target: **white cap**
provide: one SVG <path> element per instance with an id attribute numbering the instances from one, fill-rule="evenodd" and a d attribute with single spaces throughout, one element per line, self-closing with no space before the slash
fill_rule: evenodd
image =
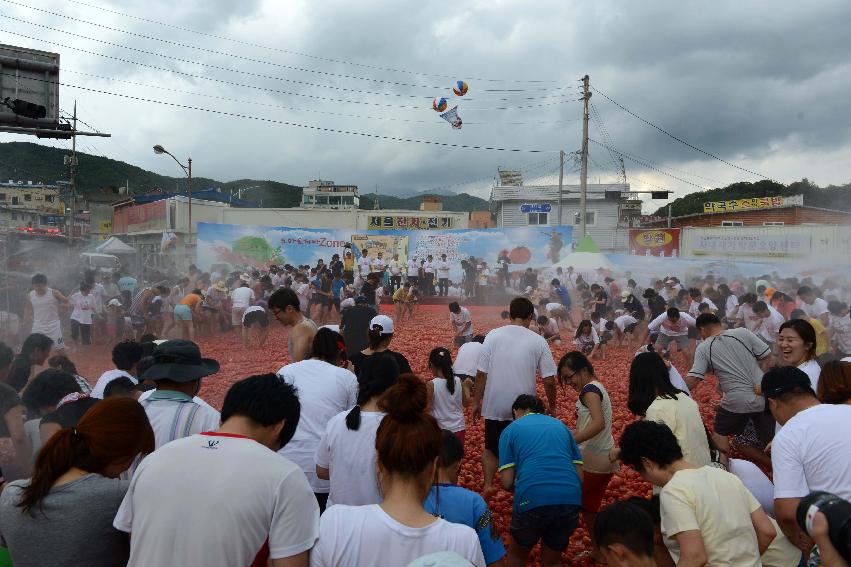
<path id="1" fill-rule="evenodd" d="M 525 289 L 524 293 L 531 293 L 533 290 L 532 286 L 527 286 Z"/>
<path id="2" fill-rule="evenodd" d="M 841 362 L 851 362 L 851 357 L 845 357 L 841 359 Z"/>
<path id="3" fill-rule="evenodd" d="M 355 305 L 355 299 L 350 297 L 351 298 L 344 299 L 341 303 L 340 305 L 342 310 L 342 308 L 354 307 Z"/>
<path id="4" fill-rule="evenodd" d="M 374 329 L 376 326 L 380 327 L 380 331 L 382 335 L 388 335 L 394 333 L 394 327 L 393 320 L 386 315 L 379 315 L 370 320 L 370 329 Z"/>
<path id="5" fill-rule="evenodd" d="M 113 298 L 115 299 L 111 299 L 108 303 L 107 306 L 114 307 L 119 307 L 122 305 L 120 300 L 117 299 L 117 298 Z"/>
<path id="6" fill-rule="evenodd" d="M 239 279 L 245 282 L 250 282 L 250 278 L 251 279 L 249 275 L 245 273 L 241 274 Z"/>

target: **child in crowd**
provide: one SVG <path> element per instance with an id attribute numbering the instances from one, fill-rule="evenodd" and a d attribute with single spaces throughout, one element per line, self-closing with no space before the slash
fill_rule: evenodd
<path id="1" fill-rule="evenodd" d="M 436 481 L 432 486 L 423 504 L 426 511 L 449 522 L 463 524 L 473 528 L 478 534 L 486 565 L 500 564 L 506 552 L 496 524 L 484 499 L 477 493 L 458 486 L 459 473 L 464 454 L 464 446 L 460 439 L 450 431 L 442 430 L 442 444 L 437 466 Z"/>
<path id="2" fill-rule="evenodd" d="M 454 374 L 451 353 L 445 347 L 437 347 L 431 351 L 429 356 L 428 367 L 435 379 L 427 382 L 429 405 L 429 413 L 434 416 L 442 430 L 448 430 L 455 434 L 463 444 L 465 440 L 465 425 L 463 408 L 468 405 L 472 398 L 472 385 L 470 380 L 463 381 Z"/>
<path id="3" fill-rule="evenodd" d="M 582 320 L 577 328 L 574 339 L 574 344 L 582 354 L 591 358 L 602 353 L 603 346 L 597 333 L 594 329 L 590 320 Z"/>
<path id="4" fill-rule="evenodd" d="M 539 334 L 544 337 L 547 341 L 559 346 L 562 344 L 560 333 L 559 326 L 555 318 L 548 317 L 545 315 L 539 315 L 536 320 Z"/>

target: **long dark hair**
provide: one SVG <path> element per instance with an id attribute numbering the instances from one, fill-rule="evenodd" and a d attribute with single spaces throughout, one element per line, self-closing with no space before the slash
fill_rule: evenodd
<path id="1" fill-rule="evenodd" d="M 120 397 L 100 401 L 84 414 L 75 428 L 65 428 L 53 435 L 41 449 L 36 459 L 30 483 L 23 490 L 19 506 L 28 512 L 42 501 L 59 477 L 74 466 L 90 473 L 104 474 L 109 467 L 117 463 L 130 462 L 140 453 L 145 454 L 152 452 L 155 447 L 154 434 L 144 408 L 133 399 Z"/>
<path id="2" fill-rule="evenodd" d="M 353 409 L 346 415 L 346 425 L 349 430 L 358 430 L 361 422 L 361 406 L 366 403 L 374 397 L 382 395 L 385 391 L 397 382 L 400 371 L 399 366 L 394 357 L 388 353 L 375 353 L 364 360 L 360 366 L 360 371 L 357 378 L 358 382 L 358 391 L 357 402 Z"/>
<path id="3" fill-rule="evenodd" d="M 668 368 L 662 358 L 657 352 L 646 352 L 638 355 L 633 359 L 630 370 L 627 407 L 635 415 L 645 416 L 648 408 L 657 397 L 673 399 L 682 391 L 671 385 Z"/>
<path id="4" fill-rule="evenodd" d="M 346 347 L 342 335 L 328 328 L 322 327 L 317 332 L 313 340 L 312 349 L 313 357 L 324 361 L 335 366 L 340 359 L 341 355 L 345 361 L 346 355 Z"/>
<path id="5" fill-rule="evenodd" d="M 439 369 L 445 378 L 447 390 L 449 391 L 450 395 L 454 395 L 455 391 L 455 378 L 452 366 L 452 359 L 450 351 L 443 347 L 436 347 L 431 352 L 429 356 L 429 364 L 435 368 Z"/>
<path id="6" fill-rule="evenodd" d="M 587 319 L 580 321 L 580 322 L 576 329 L 575 338 L 579 338 L 582 334 L 583 328 L 588 327 L 590 331 L 594 329 L 591 321 Z"/>
<path id="7" fill-rule="evenodd" d="M 369 344 L 369 348 L 373 350 L 377 349 L 383 341 L 392 339 L 393 333 L 383 334 L 382 331 L 376 328 L 373 328 L 368 331 Z"/>

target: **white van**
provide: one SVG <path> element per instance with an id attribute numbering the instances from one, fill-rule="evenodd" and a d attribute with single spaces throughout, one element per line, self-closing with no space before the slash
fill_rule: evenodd
<path id="1" fill-rule="evenodd" d="M 103 274 L 112 274 L 119 270 L 121 266 L 119 258 L 115 255 L 95 253 L 80 253 L 81 268 L 84 272 L 90 270 L 99 272 Z"/>

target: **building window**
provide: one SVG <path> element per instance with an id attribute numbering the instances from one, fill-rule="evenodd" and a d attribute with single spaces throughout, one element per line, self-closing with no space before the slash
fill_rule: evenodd
<path id="1" fill-rule="evenodd" d="M 586 210 L 586 227 L 591 227 L 596 226 L 596 211 Z M 576 211 L 573 218 L 575 227 L 581 225 L 581 213 L 578 211 Z"/>
<path id="2" fill-rule="evenodd" d="M 6 201 L 6 194 L 4 193 L 0 193 L 0 201 Z"/>
<path id="3" fill-rule="evenodd" d="M 17 213 L 13 212 L 11 214 L 11 219 L 12 221 L 16 221 L 18 220 Z"/>
<path id="4" fill-rule="evenodd" d="M 722 221 L 721 224 L 722 227 L 739 227 L 743 226 L 743 221 Z"/>
<path id="5" fill-rule="evenodd" d="M 28 194 L 24 194 L 24 201 L 28 202 L 31 201 L 32 201 L 32 194 L 26 193 Z"/>
<path id="6" fill-rule="evenodd" d="M 19 203 L 19 197 L 17 196 L 12 196 L 11 200 L 11 204 L 14 205 L 18 205 Z"/>
<path id="7" fill-rule="evenodd" d="M 786 222 L 782 221 L 765 221 L 764 223 L 763 221 L 763 226 L 784 226 Z"/>
<path id="8" fill-rule="evenodd" d="M 528 213 L 528 225 L 544 225 L 548 224 L 548 214 L 541 212 L 535 212 L 531 213 Z"/>
<path id="9" fill-rule="evenodd" d="M 53 203 L 55 198 L 55 196 L 51 195 L 46 195 L 45 197 L 45 201 L 49 203 Z"/>

